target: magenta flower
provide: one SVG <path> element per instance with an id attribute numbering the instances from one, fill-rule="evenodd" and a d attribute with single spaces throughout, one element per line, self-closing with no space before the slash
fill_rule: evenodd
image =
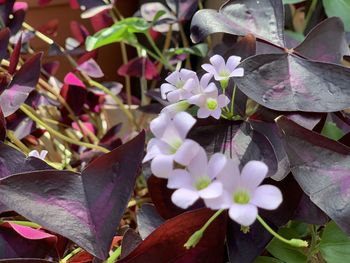
<path id="1" fill-rule="evenodd" d="M 214 82 L 208 83 L 212 77 L 211 73 L 207 73 L 201 78 L 200 83 L 199 94 L 193 96 L 187 99 L 188 103 L 196 105 L 200 108 L 197 113 L 197 118 L 206 118 L 210 116 L 214 117 L 215 119 L 219 119 L 221 115 L 222 108 L 228 105 L 230 101 L 226 95 L 222 94 L 218 95 L 218 90 Z"/>
<path id="2" fill-rule="evenodd" d="M 235 56 L 230 56 L 227 61 L 226 64 L 223 57 L 219 55 L 215 55 L 210 58 L 210 60 L 211 64 L 203 64 L 202 67 L 203 69 L 214 76 L 215 80 L 219 81 L 223 81 L 227 80 L 232 77 L 242 77 L 244 74 L 244 69 L 242 68 L 237 68 L 241 60 L 241 57 Z"/>
<path id="3" fill-rule="evenodd" d="M 282 203 L 282 193 L 278 188 L 272 185 L 260 185 L 267 175 L 268 167 L 262 161 L 250 161 L 244 166 L 240 175 L 238 165 L 232 160 L 228 160 L 223 171 L 216 177 L 222 182 L 224 189 L 223 194 L 218 198 L 204 200 L 208 208 L 215 209 L 229 209 L 229 215 L 231 219 L 244 226 L 248 226 L 254 223 L 258 214 L 258 207 L 269 210 L 274 210 Z"/>
<path id="4" fill-rule="evenodd" d="M 197 154 L 187 166 L 187 170 L 179 169 L 174 170 L 169 177 L 167 188 L 178 189 L 173 193 L 171 198 L 174 204 L 184 209 L 187 208 L 200 198 L 205 200 L 222 196 L 223 188 L 222 182 L 215 179 L 221 172 L 224 168 L 226 163 L 226 158 L 224 154 L 217 153 L 212 156 L 208 162 L 207 154 L 201 146 Z"/>
<path id="5" fill-rule="evenodd" d="M 174 161 L 184 166 L 188 165 L 197 153 L 200 147 L 199 144 L 192 140 L 186 138 L 189 131 L 192 128 L 196 121 L 191 115 L 185 112 L 181 112 L 172 117 L 165 113 L 161 114 L 150 123 L 150 128 L 155 137 L 150 140 L 147 147 L 147 153 L 143 161 L 144 162 L 151 160 L 151 170 L 155 176 L 163 178 L 168 178 L 173 169 Z"/>
<path id="6" fill-rule="evenodd" d="M 162 84 L 160 88 L 161 90 L 161 95 L 163 99 L 167 99 L 169 102 L 173 103 L 189 98 L 193 95 L 192 92 L 197 86 L 196 81 L 198 82 L 197 74 L 193 71 L 185 69 L 181 69 L 180 71 L 175 71 L 172 73 L 165 79 L 168 83 Z M 194 78 L 195 82 L 188 80 L 193 80 Z"/>

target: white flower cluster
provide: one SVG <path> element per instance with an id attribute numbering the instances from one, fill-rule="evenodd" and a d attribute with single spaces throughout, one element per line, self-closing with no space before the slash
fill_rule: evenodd
<path id="1" fill-rule="evenodd" d="M 168 188 L 176 189 L 172 195 L 172 202 L 185 210 L 201 198 L 207 207 L 215 210 L 224 209 L 229 209 L 229 214 L 232 219 L 243 226 L 249 226 L 254 222 L 258 214 L 257 207 L 272 210 L 277 208 L 282 203 L 282 193 L 277 187 L 270 185 L 260 185 L 266 176 L 269 168 L 261 161 L 250 161 L 239 172 L 239 165 L 231 159 L 220 153 L 213 154 L 209 160 L 205 150 L 196 142 L 187 138 L 187 134 L 196 122 L 195 118 L 185 111 L 180 112 L 165 110 L 151 122 L 150 129 L 154 136 L 148 143 L 147 152 L 143 162 L 151 161 L 151 170 L 155 176 L 168 179 Z M 230 102 L 224 94 L 218 95 L 218 90 L 215 84 L 210 82 L 212 77 L 221 81 L 237 75 L 243 76 L 243 69 L 235 69 L 240 61 L 239 57 L 230 57 L 226 64 L 222 57 L 216 55 L 210 59 L 212 65 L 207 64 L 203 66 L 208 72 L 199 81 L 195 72 L 184 69 L 174 72 L 166 79 L 168 83 L 161 86 L 162 97 L 175 104 L 183 103 L 198 105 L 199 109 L 197 114 L 198 118 L 204 118 L 210 116 L 219 119 L 221 114 L 221 108 L 226 106 Z"/>
<path id="2" fill-rule="evenodd" d="M 224 58 L 219 55 L 215 55 L 209 59 L 212 64 L 203 64 L 202 68 L 208 72 L 199 79 L 195 71 L 184 69 L 171 73 L 165 80 L 169 83 L 161 84 L 161 94 L 163 99 L 167 99 L 172 104 L 164 108 L 163 112 L 167 112 L 173 114 L 177 112 L 186 110 L 191 105 L 195 105 L 199 107 L 197 114 L 197 118 L 206 118 L 211 116 L 218 120 L 222 114 L 222 109 L 228 105 L 230 101 L 228 97 L 224 94 L 219 94 L 219 90 L 214 82 L 210 82 L 213 78 L 218 81 L 219 81 L 224 89 L 227 85 L 229 78 L 234 77 L 241 77 L 245 74 L 243 68 L 237 68 L 240 62 L 241 58 L 236 56 L 230 56 L 226 64 Z"/>

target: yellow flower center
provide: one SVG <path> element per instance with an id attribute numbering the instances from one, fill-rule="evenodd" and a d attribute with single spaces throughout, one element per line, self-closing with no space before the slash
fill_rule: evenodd
<path id="1" fill-rule="evenodd" d="M 248 193 L 245 191 L 239 191 L 234 193 L 233 198 L 234 202 L 238 204 L 248 204 L 250 200 L 250 198 L 249 193 Z"/>
<path id="2" fill-rule="evenodd" d="M 206 102 L 207 106 L 207 108 L 211 110 L 215 110 L 217 108 L 218 104 L 216 100 L 211 98 L 208 98 Z"/>
<path id="3" fill-rule="evenodd" d="M 195 186 L 198 191 L 201 190 L 205 189 L 206 188 L 210 185 L 211 181 L 209 177 L 205 176 L 206 177 L 201 177 L 201 178 L 197 180 Z"/>

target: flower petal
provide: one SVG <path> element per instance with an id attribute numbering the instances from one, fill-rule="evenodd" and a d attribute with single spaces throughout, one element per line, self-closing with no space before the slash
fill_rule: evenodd
<path id="1" fill-rule="evenodd" d="M 197 154 L 200 147 L 198 143 L 192 140 L 188 139 L 186 139 L 182 144 L 178 150 L 176 152 L 174 156 L 174 160 L 178 163 L 182 165 L 187 166 Z"/>
<path id="2" fill-rule="evenodd" d="M 163 98 L 164 100 L 168 97 L 166 96 L 167 94 L 168 93 L 175 90 L 176 88 L 176 87 L 170 84 L 166 83 L 162 84 L 160 87 L 162 100 Z"/>
<path id="3" fill-rule="evenodd" d="M 175 103 L 179 101 L 182 97 L 183 90 L 181 89 L 178 89 L 174 90 L 168 93 L 166 97 L 167 97 L 167 100 L 171 103 Z"/>
<path id="4" fill-rule="evenodd" d="M 228 105 L 230 102 L 229 98 L 226 95 L 222 94 L 220 95 L 219 95 L 217 99 L 218 103 L 218 105 L 221 109 L 222 108 Z"/>
<path id="5" fill-rule="evenodd" d="M 223 209 L 227 209 L 231 207 L 232 201 L 231 194 L 228 192 L 224 190 L 223 190 L 222 194 L 218 197 L 216 198 L 204 199 L 204 202 L 206 206 L 207 207 L 214 210 Z"/>
<path id="6" fill-rule="evenodd" d="M 199 145 L 198 146 L 197 151 L 196 153 L 190 161 L 187 168 L 192 176 L 196 178 L 197 178 L 208 175 L 207 174 L 207 168 L 208 162 L 207 155 L 204 149 Z"/>
<path id="7" fill-rule="evenodd" d="M 196 72 L 195 72 L 191 70 L 185 69 L 184 68 L 180 70 L 180 76 L 181 80 L 185 82 L 190 79 L 193 78 L 197 78 L 197 76 Z"/>
<path id="8" fill-rule="evenodd" d="M 199 108 L 197 112 L 197 117 L 200 118 L 208 118 L 211 112 L 207 109 L 205 108 Z"/>
<path id="9" fill-rule="evenodd" d="M 177 113 L 185 111 L 190 105 L 187 101 L 179 101 L 179 102 L 172 104 L 171 104 L 167 106 L 162 109 L 161 113 L 166 113 L 170 116 L 175 116 Z"/>
<path id="10" fill-rule="evenodd" d="M 227 159 L 225 155 L 221 153 L 216 153 L 212 155 L 208 163 L 208 168 L 207 175 L 212 179 L 216 178 L 217 174 L 219 174 L 224 168 L 227 162 Z"/>
<path id="11" fill-rule="evenodd" d="M 190 174 L 185 170 L 181 169 L 176 169 L 171 172 L 171 173 L 168 180 L 167 187 L 171 189 L 175 189 L 184 188 L 192 190 L 195 190 L 193 186 L 194 181 Z"/>
<path id="12" fill-rule="evenodd" d="M 47 154 L 48 154 L 48 151 L 46 150 L 42 150 L 40 153 L 39 158 L 43 160 L 45 159 Z"/>
<path id="13" fill-rule="evenodd" d="M 237 163 L 231 159 L 227 159 L 226 165 L 225 166 L 222 170 L 222 171 L 217 174 L 216 178 L 221 181 L 225 189 L 230 192 L 233 192 L 235 188 L 239 185 L 240 179 L 240 175 L 239 168 Z"/>
<path id="14" fill-rule="evenodd" d="M 170 174 L 173 169 L 173 155 L 159 155 L 154 158 L 153 159 L 151 163 L 151 170 L 153 174 L 157 177 L 164 178 L 168 178 Z"/>
<path id="15" fill-rule="evenodd" d="M 218 120 L 219 118 L 220 120 L 222 110 L 220 109 L 222 108 L 217 107 L 215 110 L 211 111 L 210 115 L 214 118 Z"/>
<path id="16" fill-rule="evenodd" d="M 37 150 L 33 150 L 28 153 L 28 157 L 33 157 L 40 158 L 39 152 Z"/>
<path id="17" fill-rule="evenodd" d="M 223 192 L 223 188 L 222 183 L 218 181 L 214 181 L 207 187 L 203 189 L 198 192 L 200 197 L 204 199 L 210 199 L 219 197 Z"/>
<path id="18" fill-rule="evenodd" d="M 223 57 L 219 55 L 215 55 L 210 58 L 211 65 L 212 64 L 216 71 L 217 72 L 218 72 L 225 67 L 225 61 Z"/>
<path id="19" fill-rule="evenodd" d="M 212 66 L 214 65 L 208 64 L 203 64 L 201 67 L 206 71 L 211 74 L 214 75 L 216 75 L 217 74 L 216 69 Z"/>
<path id="20" fill-rule="evenodd" d="M 242 68 L 238 68 L 234 70 L 230 75 L 230 77 L 243 77 L 244 75 L 244 69 Z"/>
<path id="21" fill-rule="evenodd" d="M 273 210 L 277 208 L 282 202 L 283 199 L 281 191 L 276 186 L 270 185 L 260 185 L 255 191 L 251 200 L 251 203 L 257 206 L 258 207 L 269 210 Z"/>
<path id="22" fill-rule="evenodd" d="M 191 128 L 193 127 L 196 122 L 196 119 L 192 117 L 189 113 L 185 112 L 180 112 L 175 115 L 173 119 L 173 123 L 179 134 L 182 140 L 183 138 L 183 141 L 186 137 Z"/>
<path id="23" fill-rule="evenodd" d="M 201 94 L 196 95 L 192 96 L 188 99 L 186 100 L 191 104 L 193 104 L 199 106 L 199 107 L 204 105 L 206 99 L 205 95 Z"/>
<path id="24" fill-rule="evenodd" d="M 203 75 L 200 80 L 200 85 L 203 89 L 204 88 L 208 86 L 210 81 L 213 77 L 213 74 L 211 73 L 207 73 Z"/>
<path id="25" fill-rule="evenodd" d="M 237 56 L 230 56 L 227 61 L 227 62 L 226 66 L 229 71 L 232 72 L 234 71 L 239 64 L 241 60 L 241 57 Z"/>
<path id="26" fill-rule="evenodd" d="M 181 188 L 181 189 L 176 190 L 172 195 L 171 198 L 172 202 L 179 207 L 185 209 L 192 205 L 199 197 L 198 193 L 195 191 L 190 190 Z"/>
<path id="27" fill-rule="evenodd" d="M 180 79 L 180 73 L 179 71 L 175 71 L 173 72 L 165 78 L 166 81 L 174 86 L 176 86 Z"/>
<path id="28" fill-rule="evenodd" d="M 251 204 L 243 204 L 245 205 L 239 204 L 232 204 L 229 210 L 229 214 L 230 218 L 241 225 L 246 226 L 253 224 L 256 219 L 258 210 L 257 211 L 257 207 Z"/>
<path id="29" fill-rule="evenodd" d="M 161 113 L 159 116 L 152 120 L 150 124 L 150 128 L 151 132 L 156 136 L 154 137 L 160 138 L 162 137 L 166 129 L 170 122 L 170 117 L 165 113 Z"/>
<path id="30" fill-rule="evenodd" d="M 268 168 L 266 164 L 260 161 L 249 161 L 243 168 L 241 172 L 241 180 L 242 186 L 246 187 L 252 191 L 254 191 L 261 183 L 265 178 L 267 174 L 268 170 Z"/>

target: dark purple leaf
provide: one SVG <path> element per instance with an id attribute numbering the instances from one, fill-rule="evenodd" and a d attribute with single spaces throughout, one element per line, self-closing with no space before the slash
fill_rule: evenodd
<path id="1" fill-rule="evenodd" d="M 92 58 L 90 58 L 90 59 L 86 61 L 79 65 L 76 69 L 83 72 L 89 76 L 93 78 L 100 78 L 104 76 L 104 74 L 99 66 L 96 61 Z"/>
<path id="2" fill-rule="evenodd" d="M 81 5 L 79 6 L 84 6 L 86 10 L 87 9 L 93 8 L 95 7 L 105 5 L 107 4 L 102 0 L 75 0 Z"/>
<path id="3" fill-rule="evenodd" d="M 133 251 L 126 257 L 118 261 L 121 263 L 139 263 L 150 262 L 154 263 L 175 262 L 195 262 L 210 263 L 214 262 L 221 263 L 224 259 L 224 243 L 226 231 L 226 221 L 227 217 L 225 213 L 220 216 L 208 227 L 200 241 L 195 248 L 187 250 L 184 245 L 189 237 L 197 230 L 202 227 L 209 218 L 213 215 L 214 211 L 207 209 L 202 209 L 184 213 L 167 221 L 158 228 L 150 235 Z"/>
<path id="4" fill-rule="evenodd" d="M 0 141 L 4 141 L 6 137 L 6 121 L 2 112 L 1 107 L 0 110 Z"/>
<path id="5" fill-rule="evenodd" d="M 25 257 L 42 258 L 47 257 L 51 250 L 53 250 L 57 241 L 57 237 L 44 232 L 44 231 L 31 228 L 8 223 L 2 223 L 0 227 L 0 259 L 5 259 Z M 0 262 L 5 262 L 1 260 Z"/>
<path id="6" fill-rule="evenodd" d="M 315 60 L 323 62 L 327 62 L 340 64 L 341 61 L 344 55 L 350 55 L 350 51 L 346 40 L 343 23 L 340 18 L 336 17 L 332 17 L 327 19 L 314 28 L 307 36 L 303 42 L 298 46 L 294 50 L 298 53 L 309 59 Z"/>
<path id="7" fill-rule="evenodd" d="M 13 16 L 9 21 L 7 25 L 10 29 L 11 30 L 11 34 L 14 35 L 20 30 L 24 21 L 26 13 L 26 11 L 22 9 L 13 12 Z"/>
<path id="8" fill-rule="evenodd" d="M 277 122 L 284 135 L 285 147 L 291 166 L 292 173 L 305 193 L 309 196 L 311 200 L 342 228 L 348 234 L 350 234 L 350 166 L 350 149 L 342 144 L 306 129 L 300 126 L 284 117 L 280 117 Z"/>
<path id="9" fill-rule="evenodd" d="M 0 189 L 1 200 L 6 206 L 32 221 L 36 222 L 48 229 L 70 239 L 92 254 L 101 259 L 106 259 L 117 227 L 133 191 L 135 181 L 143 155 L 145 133 L 141 132 L 136 138 L 107 154 L 100 157 L 90 164 L 80 175 L 69 171 L 40 171 L 17 174 L 1 180 Z"/>
<path id="10" fill-rule="evenodd" d="M 231 0 L 224 4 L 218 12 L 216 10 L 204 9 L 197 12 L 194 16 L 191 23 L 191 37 L 194 42 L 198 42 L 200 41 L 210 34 L 222 32 L 222 33 L 226 33 L 243 36 L 249 33 L 253 34 L 258 38 L 265 40 L 279 46 L 284 46 L 284 38 L 283 34 L 284 22 L 284 13 L 282 1 L 278 0 Z"/>
<path id="11" fill-rule="evenodd" d="M 122 251 L 120 257 L 121 258 L 123 258 L 130 254 L 142 241 L 142 239 L 139 234 L 138 234 L 132 229 L 128 229 L 124 235 L 122 241 L 121 245 L 122 247 Z"/>
<path id="12" fill-rule="evenodd" d="M 0 31 L 0 58 L 1 60 L 7 56 L 7 47 L 9 43 L 10 33 L 9 29 L 7 28 L 5 28 Z"/>
<path id="13" fill-rule="evenodd" d="M 257 55 L 247 59 L 240 64 L 245 70 L 245 76 L 241 78 L 236 78 L 237 85 L 246 95 L 265 107 L 276 110 L 283 111 L 329 112 L 338 111 L 350 107 L 350 91 L 347 84 L 350 82 L 350 69 L 339 65 L 305 60 L 293 55 L 287 54 L 279 54 Z"/>
<path id="14" fill-rule="evenodd" d="M 220 152 L 225 153 L 228 157 L 236 160 L 240 163 L 240 167 L 243 167 L 249 160 L 259 160 L 265 162 L 269 168 L 269 176 L 273 176 L 277 170 L 277 160 L 271 144 L 267 138 L 259 132 L 255 131 L 251 128 L 249 123 L 243 122 L 235 122 L 219 121 L 205 124 L 198 123 L 196 127 L 191 131 L 189 136 L 198 142 L 206 149 L 209 154 L 212 154 L 216 152 Z"/>
<path id="15" fill-rule="evenodd" d="M 80 43 L 84 43 L 85 39 L 90 35 L 89 31 L 87 30 L 85 26 L 81 24 L 76 21 L 71 21 L 70 24 L 70 28 L 73 35 L 76 40 Z"/>
<path id="16" fill-rule="evenodd" d="M 100 143 L 101 146 L 106 147 L 109 149 L 112 149 L 117 147 L 121 145 L 122 143 L 119 135 L 118 135 L 122 127 L 122 123 L 118 123 L 109 129 L 103 137 L 101 138 Z"/>
<path id="17" fill-rule="evenodd" d="M 122 65 L 118 70 L 118 74 L 122 76 L 123 76 L 144 77 L 145 79 L 150 80 L 154 79 L 158 77 L 158 71 L 156 67 L 153 62 L 146 58 L 142 57 L 140 58 L 135 58 L 131 60 L 126 64 Z"/>
<path id="18" fill-rule="evenodd" d="M 167 180 L 153 176 L 150 176 L 147 181 L 148 190 L 152 200 L 158 213 L 165 219 L 169 219 L 181 214 L 185 211 L 173 204 L 171 200 L 171 196 L 174 190 L 167 188 Z M 198 207 L 196 203 L 191 207 L 187 210 L 193 209 L 194 207 Z"/>
<path id="19" fill-rule="evenodd" d="M 9 18 L 11 13 L 12 13 L 14 2 L 15 4 L 15 0 L 6 0 L 5 2 L 0 5 L 0 14 L 1 20 L 5 26 L 7 26 L 9 22 Z"/>
<path id="20" fill-rule="evenodd" d="M 197 10 L 198 2 L 197 0 L 166 0 L 167 5 L 168 5 L 173 12 L 177 15 L 178 20 L 183 21 L 191 19 L 191 18 L 196 10 Z"/>
<path id="21" fill-rule="evenodd" d="M 47 170 L 54 169 L 45 162 L 38 158 L 31 157 L 27 157 L 21 152 L 12 147 L 7 145 L 0 141 L 0 179 L 4 178 L 11 175 L 19 173 L 23 173 L 40 170 Z"/>
<path id="22" fill-rule="evenodd" d="M 5 118 L 13 113 L 14 113 L 27 98 L 30 92 L 34 90 L 37 83 L 40 75 L 41 62 L 42 52 L 35 55 L 22 66 L 14 76 L 13 79 L 6 90 L 0 95 L 0 104 L 3 111 Z"/>
<path id="23" fill-rule="evenodd" d="M 259 256 L 264 250 L 266 246 L 272 238 L 272 236 L 259 222 L 255 222 L 254 224 L 250 226 L 250 231 L 245 235 L 241 230 L 241 226 L 231 220 L 229 220 L 227 232 L 227 244 L 229 263 L 248 263 L 253 262 L 255 258 Z"/>
<path id="24" fill-rule="evenodd" d="M 293 217 L 294 220 L 298 220 L 306 223 L 311 224 L 323 225 L 329 221 L 329 217 L 319 208 L 309 199 L 311 198 L 304 193 L 303 193 L 302 197 Z"/>
<path id="25" fill-rule="evenodd" d="M 159 215 L 154 205 L 150 204 L 143 204 L 139 211 L 138 209 L 137 216 L 137 220 L 138 230 L 142 239 L 144 239 L 148 236 L 157 228 L 162 224 L 164 223 L 164 219 Z"/>
<path id="26" fill-rule="evenodd" d="M 83 112 L 83 107 L 84 105 L 87 101 L 87 96 L 88 92 L 86 88 L 84 87 L 79 86 L 75 85 L 64 84 L 60 92 L 61 96 L 63 97 L 74 113 L 78 116 L 82 114 Z M 67 116 L 68 112 L 66 108 L 63 106 L 61 110 L 62 116 Z"/>
<path id="27" fill-rule="evenodd" d="M 20 55 L 22 44 L 22 37 L 21 35 L 17 43 L 16 44 L 14 49 L 11 55 L 10 60 L 10 64 L 8 69 L 8 73 L 12 75 L 15 73 L 18 63 Z"/>

